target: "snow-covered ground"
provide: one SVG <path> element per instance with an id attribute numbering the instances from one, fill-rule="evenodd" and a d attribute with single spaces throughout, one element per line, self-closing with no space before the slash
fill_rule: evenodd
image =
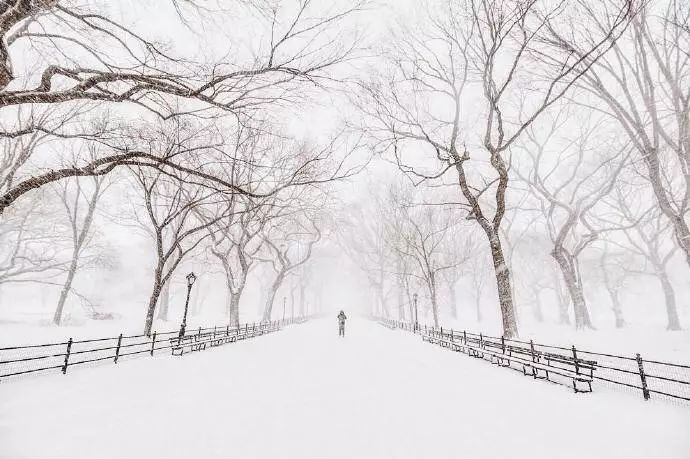
<path id="1" fill-rule="evenodd" d="M 574 394 L 564 387 L 543 382 L 420 342 L 420 338 L 398 331 L 391 331 L 365 320 L 354 319 L 348 323 L 348 337 L 339 340 L 335 320 L 320 320 L 263 337 L 185 356 L 136 359 L 119 364 L 73 370 L 66 376 L 58 374 L 0 383 L 0 458 L 225 458 L 340 458 L 357 459 L 457 457 L 478 458 L 690 458 L 690 408 L 642 400 L 596 387 L 593 394 Z"/>

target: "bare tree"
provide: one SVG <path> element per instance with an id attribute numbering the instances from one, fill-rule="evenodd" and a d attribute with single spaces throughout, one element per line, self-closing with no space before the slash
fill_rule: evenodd
<path id="1" fill-rule="evenodd" d="M 374 292 L 376 300 L 371 306 L 375 309 L 379 309 L 382 316 L 387 317 L 391 316 L 386 290 L 393 270 L 390 265 L 391 261 L 401 269 L 396 274 L 396 284 L 404 280 L 405 275 L 400 271 L 405 271 L 406 265 L 398 265 L 399 258 L 391 257 L 391 247 L 387 239 L 387 225 L 395 224 L 395 209 L 388 208 L 376 189 L 370 184 L 368 193 L 372 198 L 363 203 L 348 206 L 347 218 L 338 222 L 338 241 L 341 248 L 355 265 L 363 272 L 370 286 Z"/>
<path id="2" fill-rule="evenodd" d="M 409 201 L 409 197 L 395 188 L 391 188 L 389 192 L 388 206 L 392 209 L 400 209 L 403 220 L 395 226 L 389 226 L 389 240 L 394 242 L 393 249 L 404 259 L 409 259 L 415 267 L 408 275 L 419 279 L 426 289 L 430 302 L 433 319 L 435 326 L 439 326 L 439 289 L 443 284 L 443 272 L 459 267 L 468 257 L 468 253 L 453 235 L 458 226 L 455 213 L 448 209 L 444 209 L 440 206 L 416 206 Z M 399 234 L 390 234 L 395 230 Z"/>
<path id="3" fill-rule="evenodd" d="M 279 226 L 275 226 L 267 231 L 264 237 L 264 241 L 272 255 L 270 262 L 276 275 L 267 296 L 263 318 L 264 321 L 270 321 L 276 295 L 286 277 L 307 262 L 311 256 L 314 245 L 321 240 L 321 230 L 313 220 L 308 223 L 294 217 Z"/>
<path id="4" fill-rule="evenodd" d="M 51 280 L 63 274 L 69 263 L 69 257 L 64 255 L 65 242 L 60 235 L 64 234 L 64 228 L 55 217 L 54 213 L 50 209 L 52 202 L 47 193 L 40 193 L 27 200 L 23 205 L 17 207 L 4 215 L 0 222 L 0 284 L 17 283 L 39 283 L 53 285 L 60 285 Z"/>
<path id="5" fill-rule="evenodd" d="M 622 302 L 620 297 L 622 292 L 626 289 L 626 285 L 630 279 L 632 272 L 629 268 L 631 259 L 630 252 L 614 253 L 610 250 L 609 245 L 605 243 L 599 259 L 599 263 L 601 270 L 602 281 L 611 301 L 611 308 L 614 315 L 615 324 L 616 328 L 624 328 L 626 323 L 624 316 Z"/>
<path id="6" fill-rule="evenodd" d="M 90 183 L 86 187 L 80 178 L 71 182 L 63 182 L 58 188 L 59 197 L 64 209 L 69 224 L 72 246 L 71 260 L 67 269 L 67 274 L 58 301 L 54 315 L 53 321 L 56 325 L 60 325 L 65 304 L 72 289 L 72 285 L 79 269 L 91 262 L 98 262 L 98 254 L 88 254 L 94 234 L 92 226 L 97 206 L 99 201 L 109 186 L 102 177 L 91 177 Z"/>
<path id="7" fill-rule="evenodd" d="M 690 266 L 690 229 L 686 218 L 690 197 L 690 124 L 690 60 L 687 51 L 690 47 L 690 29 L 687 25 L 690 18 L 690 7 L 684 0 L 667 0 L 660 2 L 641 2 L 640 11 L 632 20 L 632 25 L 622 39 L 612 44 L 612 53 L 592 64 L 592 70 L 581 80 L 581 85 L 604 106 L 589 104 L 595 110 L 605 112 L 621 126 L 644 165 L 659 208 L 672 224 L 673 233 Z M 609 23 L 589 7 L 581 12 L 595 33 L 609 27 Z M 565 52 L 582 56 L 583 52 L 580 42 L 563 38 L 558 41 Z"/>
<path id="8" fill-rule="evenodd" d="M 565 25 L 572 29 L 575 24 L 568 22 L 570 14 L 587 1 L 546 3 L 535 1 L 466 0 L 449 4 L 445 11 L 432 16 L 423 30 L 406 30 L 397 38 L 398 46 L 390 59 L 391 75 L 363 85 L 364 99 L 358 105 L 368 116 L 369 130 L 377 140 L 377 148 L 393 151 L 396 162 L 403 172 L 420 181 L 437 180 L 452 171 L 470 217 L 477 222 L 486 236 L 492 258 L 505 336 L 515 336 L 517 332 L 510 273 L 505 257 L 500 230 L 505 212 L 509 175 L 506 155 L 527 128 L 551 106 L 565 95 L 572 86 L 611 45 L 625 28 L 632 12 L 630 1 L 621 0 L 613 10 L 599 9 L 611 24 L 586 45 L 586 52 L 575 58 L 570 54 L 553 65 L 553 58 L 546 63 L 541 57 L 552 52 L 554 36 Z M 531 79 L 528 100 L 516 111 L 512 99 L 526 79 Z M 408 158 L 421 150 L 434 158 L 433 163 Z M 480 100 L 471 97 L 468 88 L 483 94 Z M 465 113 L 471 103 L 472 113 Z M 467 145 L 479 139 L 475 146 Z"/>
<path id="9" fill-rule="evenodd" d="M 578 258 L 582 252 L 604 232 L 620 228 L 615 225 L 608 227 L 596 227 L 592 221 L 592 209 L 613 189 L 616 179 L 627 162 L 628 145 L 620 146 L 599 140 L 595 134 L 595 127 L 599 120 L 591 118 L 580 123 L 578 135 L 564 138 L 564 144 L 553 157 L 549 155 L 552 151 L 547 145 L 557 143 L 559 130 L 570 117 L 570 112 L 561 111 L 552 117 L 551 122 L 543 127 L 544 135 L 539 137 L 536 125 L 526 130 L 528 141 L 524 148 L 525 156 L 531 158 L 524 168 L 527 172 L 525 176 L 516 169 L 517 174 L 529 185 L 529 190 L 538 200 L 553 247 L 551 254 L 558 264 L 572 301 L 576 329 L 593 328 L 585 298 L 583 282 Z M 596 161 L 587 159 L 596 156 Z"/>
<path id="10" fill-rule="evenodd" d="M 668 330 L 680 330 L 681 326 L 677 308 L 675 291 L 669 275 L 668 265 L 677 251 L 679 246 L 669 237 L 669 232 L 673 230 L 673 225 L 659 208 L 655 205 L 649 206 L 644 199 L 634 199 L 635 195 L 647 198 L 646 194 L 641 192 L 639 184 L 629 181 L 625 183 L 619 183 L 611 197 L 610 208 L 618 216 L 621 225 L 627 226 L 624 232 L 625 238 L 623 242 L 613 240 L 612 243 L 637 256 L 642 258 L 645 266 L 641 269 L 636 269 L 629 263 L 625 263 L 623 268 L 626 273 L 650 275 L 657 279 L 664 296 Z"/>
<path id="11" fill-rule="evenodd" d="M 246 45 L 254 47 L 251 58 L 220 59 L 216 62 L 197 62 L 168 52 L 172 44 L 147 37 L 146 31 L 137 30 L 98 4 L 79 5 L 72 1 L 42 0 L 6 0 L 0 13 L 0 109 L 15 110 L 19 120 L 11 126 L 2 126 L 0 137 L 19 139 L 48 133 L 52 140 L 69 142 L 76 138 L 102 143 L 101 156 L 45 171 L 27 170 L 0 194 L 0 213 L 29 191 L 69 177 L 105 175 L 120 167 L 132 166 L 165 169 L 167 173 L 188 176 L 229 193 L 252 194 L 206 169 L 187 167 L 193 152 L 178 151 L 171 156 L 110 134 L 110 127 L 93 131 L 61 122 L 35 122 L 46 117 L 37 104 L 41 104 L 60 120 L 72 116 L 75 102 L 82 102 L 101 111 L 123 102 L 163 119 L 179 116 L 213 117 L 218 112 L 231 114 L 242 123 L 253 122 L 266 107 L 286 106 L 304 98 L 307 87 L 322 88 L 335 81 L 334 68 L 349 59 L 356 50 L 358 37 L 348 38 L 336 29 L 364 6 L 360 1 L 341 9 L 332 9 L 327 16 L 320 16 L 319 9 L 311 0 L 294 1 L 293 8 L 260 8 L 259 25 L 267 28 L 266 38 L 257 44 L 248 39 Z M 20 62 L 31 62 L 28 68 L 13 69 L 14 58 L 28 48 L 30 55 Z M 172 1 L 179 13 L 193 6 L 200 7 L 201 1 Z M 261 2 L 239 1 L 236 8 L 246 8 Z M 234 12 L 230 9 L 216 12 L 232 20 Z M 182 15 L 180 27 L 204 26 L 185 21 Z M 282 186 L 302 184 L 297 170 L 293 182 Z M 265 188 L 257 193 L 263 195 L 279 192 Z M 311 160 L 298 166 L 310 168 Z"/>
<path id="12" fill-rule="evenodd" d="M 144 333 L 150 335 L 155 313 L 161 291 L 170 280 L 176 269 L 186 256 L 196 249 L 208 236 L 207 229 L 225 216 L 225 212 L 217 214 L 215 218 L 208 220 L 200 220 L 194 210 L 199 206 L 226 206 L 224 198 L 217 192 L 210 192 L 202 187 L 193 187 L 190 183 L 171 178 L 161 173 L 154 174 L 140 170 L 136 177 L 143 194 L 146 215 L 155 238 L 156 259 L 152 289 L 145 318 Z"/>

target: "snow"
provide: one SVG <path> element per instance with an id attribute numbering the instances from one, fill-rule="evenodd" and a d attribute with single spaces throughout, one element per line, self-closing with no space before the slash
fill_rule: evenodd
<path id="1" fill-rule="evenodd" d="M 642 400 L 629 395 L 609 392 L 594 385 L 594 394 L 575 394 L 564 387 L 541 381 L 427 344 L 409 333 L 390 330 L 362 319 L 349 319 L 346 339 L 337 338 L 337 321 L 328 319 L 288 328 L 281 332 L 180 357 L 139 358 L 112 365 L 70 370 L 69 375 L 53 375 L 0 382 L 0 458 L 192 458 L 398 458 L 464 457 L 473 458 L 573 458 L 590 457 L 625 458 L 686 458 L 690 456 L 690 408 Z"/>

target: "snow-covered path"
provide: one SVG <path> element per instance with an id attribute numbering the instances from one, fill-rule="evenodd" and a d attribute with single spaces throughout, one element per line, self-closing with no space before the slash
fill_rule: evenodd
<path id="1" fill-rule="evenodd" d="M 690 408 L 644 402 L 624 394 L 596 393 L 575 395 L 566 388 L 531 379 L 421 342 L 419 338 L 362 320 L 349 320 L 347 338 L 338 339 L 336 321 L 320 320 L 252 340 L 179 357 L 131 360 L 119 364 L 0 384 L 0 458 L 126 459 L 131 458 L 322 458 L 431 458 L 435 456 L 478 458 L 681 458 L 690 458 Z"/>

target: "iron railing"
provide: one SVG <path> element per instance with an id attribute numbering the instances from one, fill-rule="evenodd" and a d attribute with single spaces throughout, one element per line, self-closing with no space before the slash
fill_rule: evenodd
<path id="1" fill-rule="evenodd" d="M 418 325 L 416 329 L 413 323 L 381 318 L 374 319 L 390 328 L 397 328 L 414 333 L 429 335 L 481 349 L 499 350 L 497 352 L 517 351 L 526 354 L 559 355 L 574 362 L 596 362 L 596 370 L 591 378 L 616 389 L 638 393 L 646 400 L 658 397 L 683 403 L 690 402 L 690 365 L 648 359 L 644 359 L 639 353 L 629 356 L 625 356 L 582 349 L 575 346 L 567 347 L 537 343 L 531 340 L 510 339 L 488 335 L 425 325 Z M 511 368 L 523 371 L 519 366 Z"/>
<path id="2" fill-rule="evenodd" d="M 161 351 L 177 347 L 180 330 L 155 332 L 150 335 L 127 335 L 123 334 L 113 337 L 77 340 L 71 338 L 64 342 L 18 346 L 0 347 L 0 380 L 24 375 L 57 372 L 67 373 L 68 369 L 77 366 L 87 366 L 110 361 L 116 364 L 124 359 L 146 356 L 153 356 Z M 185 337 L 193 336 L 196 342 L 218 342 L 219 338 L 237 335 L 242 339 L 251 338 L 275 331 L 286 325 L 305 322 L 308 318 L 289 318 L 278 321 L 242 324 L 238 326 L 218 325 L 211 327 L 200 327 L 186 332 Z"/>

